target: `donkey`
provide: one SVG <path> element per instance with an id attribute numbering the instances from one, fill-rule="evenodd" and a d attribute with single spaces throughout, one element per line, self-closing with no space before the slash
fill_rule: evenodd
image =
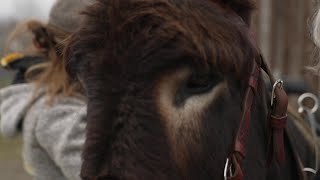
<path id="1" fill-rule="evenodd" d="M 308 133 L 302 133 L 301 129 L 289 114 L 287 128 L 284 138 L 284 147 L 285 162 L 269 156 L 270 144 L 269 103 L 270 95 L 261 76 L 256 76 L 256 89 L 253 94 L 252 105 L 248 107 L 251 117 L 251 121 L 242 132 L 247 135 L 244 145 L 247 154 L 239 164 L 225 163 L 232 152 L 232 148 L 244 109 L 242 105 L 248 84 L 251 69 L 255 64 L 260 66 L 258 49 L 250 32 L 252 13 L 256 4 L 249 0 L 99 0 L 84 12 L 85 19 L 80 30 L 71 37 L 66 51 L 66 67 L 71 76 L 78 78 L 82 83 L 88 99 L 87 135 L 84 149 L 81 175 L 84 180 L 103 179 L 135 180 L 166 179 L 178 180 L 183 179 L 197 180 L 228 179 L 242 179 L 257 180 L 270 179 L 288 180 L 303 179 L 307 177 L 302 171 L 302 167 L 312 167 L 315 160 L 312 142 Z M 242 177 L 237 177 L 239 168 L 235 165 L 241 166 Z"/>

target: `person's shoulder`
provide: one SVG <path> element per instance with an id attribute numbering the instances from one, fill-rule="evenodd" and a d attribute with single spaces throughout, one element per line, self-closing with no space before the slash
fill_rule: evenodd
<path id="1" fill-rule="evenodd" d="M 46 104 L 44 97 L 43 99 L 39 101 L 39 104 L 37 104 L 37 114 L 38 118 L 37 123 L 35 130 L 37 135 L 41 140 L 41 136 L 51 136 L 51 134 L 60 133 L 66 133 L 66 131 L 70 131 L 76 127 L 81 126 L 86 122 L 87 107 L 85 101 L 80 98 L 74 97 L 62 97 L 56 98 L 55 102 L 52 105 Z"/>
<path id="2" fill-rule="evenodd" d="M 53 103 L 48 103 L 48 98 L 45 96 L 41 97 L 41 100 L 39 100 L 37 105 L 37 109 L 40 109 L 39 114 L 42 118 L 43 119 L 47 119 L 50 121 L 55 121 L 55 119 L 62 119 L 69 118 L 75 114 L 77 114 L 80 112 L 86 112 L 87 105 L 86 104 L 85 98 L 84 98 L 80 96 L 58 96 L 60 95 L 56 96 L 52 102 Z"/>
<path id="3" fill-rule="evenodd" d="M 16 96 L 24 94 L 30 94 L 34 91 L 35 87 L 33 84 L 29 83 L 25 83 L 23 84 L 17 84 L 8 86 L 1 89 L 0 90 L 0 97 L 9 97 L 13 95 Z"/>
<path id="4" fill-rule="evenodd" d="M 41 126 L 46 126 L 47 123 L 51 124 L 60 121 L 67 121 L 71 118 L 73 119 L 77 118 L 76 116 L 82 117 L 86 116 L 86 111 L 87 107 L 85 99 L 81 96 L 69 96 L 57 95 L 52 99 L 50 99 L 47 95 L 43 94 L 41 95 L 43 96 L 39 96 L 36 101 L 33 105 L 28 114 L 33 118 L 36 118 L 37 124 Z"/>
<path id="5" fill-rule="evenodd" d="M 6 137 L 12 137 L 16 135 L 19 131 L 19 124 L 25 116 L 28 109 L 31 108 L 31 104 L 30 104 L 32 97 L 34 87 L 30 84 L 20 84 L 18 85 L 12 85 L 4 88 L 0 90 L 0 110 L 1 118 L 0 125 L 2 134 Z"/>
<path id="6" fill-rule="evenodd" d="M 1 89 L 0 90 L 0 104 L 1 104 L 7 101 L 14 99 L 20 100 L 21 102 L 28 101 L 29 99 L 29 97 L 31 97 L 35 89 L 35 87 L 34 85 L 29 83 L 24 83 L 26 84 L 17 84 L 8 86 Z"/>
<path id="7" fill-rule="evenodd" d="M 64 106 L 70 108 L 75 108 L 86 107 L 86 101 L 84 96 L 78 95 L 70 96 L 66 96 L 58 95 L 55 99 L 52 106 Z"/>

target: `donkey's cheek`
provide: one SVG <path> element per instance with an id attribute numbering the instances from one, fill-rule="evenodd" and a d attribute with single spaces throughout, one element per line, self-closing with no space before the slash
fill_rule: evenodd
<path id="1" fill-rule="evenodd" d="M 201 147 L 201 140 L 203 129 L 203 116 L 208 107 L 213 104 L 216 99 L 224 92 L 226 84 L 223 82 L 219 83 L 208 92 L 201 94 L 188 97 L 182 106 L 178 106 L 174 102 L 177 90 L 181 84 L 181 82 L 191 73 L 187 70 L 182 70 L 162 78 L 161 79 L 155 91 L 155 99 L 161 116 L 166 129 L 167 137 L 168 137 L 172 153 L 181 169 L 185 169 L 189 158 L 193 153 L 197 153 L 201 151 L 200 149 L 196 149 L 193 147 Z"/>
<path id="2" fill-rule="evenodd" d="M 157 98 L 156 100 L 159 111 L 162 116 L 168 130 L 172 130 L 172 132 L 177 132 L 181 126 L 186 126 L 190 127 L 194 131 L 201 132 L 200 126 L 202 127 L 201 123 L 203 118 L 202 116 L 205 112 L 210 104 L 214 104 L 214 101 L 222 94 L 225 89 L 225 83 L 220 83 L 216 86 L 209 92 L 205 94 L 190 96 L 185 102 L 183 106 L 177 106 L 174 102 L 174 98 L 175 94 L 173 90 L 168 86 L 168 82 L 164 82 L 162 86 L 158 90 Z"/>

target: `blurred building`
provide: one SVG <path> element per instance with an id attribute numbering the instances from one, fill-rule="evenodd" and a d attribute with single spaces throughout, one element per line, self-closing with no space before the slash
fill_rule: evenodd
<path id="1" fill-rule="evenodd" d="M 306 80 L 311 87 L 312 91 L 318 94 L 319 88 L 320 90 L 319 78 L 308 71 L 306 67 L 311 66 L 314 59 L 314 47 L 310 39 L 310 35 L 309 31 L 312 23 L 311 18 L 314 13 L 315 9 L 314 10 L 315 5 L 312 0 L 257 0 L 258 4 L 258 8 L 256 16 L 256 29 L 260 46 L 264 56 L 270 64 L 272 69 L 277 77 L 288 77 L 292 79 L 299 79 Z"/>

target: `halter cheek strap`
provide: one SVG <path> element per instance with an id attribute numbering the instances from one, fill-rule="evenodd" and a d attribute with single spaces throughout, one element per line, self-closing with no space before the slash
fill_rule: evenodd
<path id="1" fill-rule="evenodd" d="M 288 97 L 286 93 L 283 88 L 283 82 L 279 80 L 276 81 L 272 74 L 272 73 L 265 62 L 261 56 L 261 68 L 267 73 L 271 83 L 273 84 L 273 87 L 271 96 L 271 111 L 269 115 L 269 119 L 270 127 L 271 132 L 269 136 L 268 153 L 268 163 L 272 163 L 271 162 L 276 156 L 276 159 L 280 164 L 284 163 L 285 159 L 284 144 L 284 130 L 286 125 L 287 117 L 288 101 Z"/>
<path id="2" fill-rule="evenodd" d="M 248 86 L 245 93 L 245 97 L 243 103 L 243 112 L 241 120 L 237 132 L 231 154 L 227 159 L 224 172 L 224 180 L 243 180 L 244 174 L 241 168 L 241 164 L 246 156 L 246 141 L 250 127 L 251 113 L 251 109 L 254 99 L 257 94 L 258 82 L 261 72 L 261 68 L 267 73 L 270 78 L 270 80 L 274 85 L 272 99 L 271 111 L 269 117 L 270 129 L 272 133 L 270 133 L 268 150 L 269 154 L 268 159 L 270 162 L 275 156 L 279 163 L 283 163 L 285 161 L 284 140 L 284 129 L 286 124 L 287 116 L 288 97 L 284 90 L 278 81 L 275 81 L 270 71 L 267 67 L 261 56 L 258 56 L 253 63 L 250 75 L 248 79 Z M 260 66 L 257 62 L 259 62 Z"/>

